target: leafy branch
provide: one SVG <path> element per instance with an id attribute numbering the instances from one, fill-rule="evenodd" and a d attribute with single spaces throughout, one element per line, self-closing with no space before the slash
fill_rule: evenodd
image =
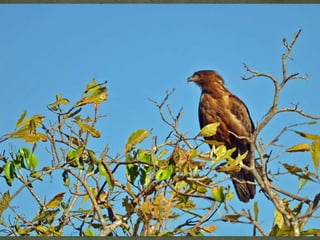
<path id="1" fill-rule="evenodd" d="M 234 160 L 231 156 L 236 149 L 227 149 L 223 143 L 210 142 L 214 147 L 208 152 L 201 151 L 201 145 L 207 142 L 201 138 L 214 135 L 220 124 L 214 123 L 206 126 L 195 136 L 189 137 L 187 133 L 181 131 L 179 125 L 183 116 L 182 108 L 175 113 L 168 102 L 175 89 L 168 91 L 160 102 L 149 99 L 156 107 L 162 123 L 169 127 L 169 132 L 162 140 L 150 130 L 138 129 L 129 136 L 122 152 L 112 156 L 108 145 L 104 145 L 102 149 L 95 149 L 101 136 L 97 123 L 106 116 L 100 114 L 101 106 L 108 98 L 107 82 L 97 83 L 95 78 L 87 85 L 78 101 L 72 103 L 60 94 L 46 107 L 54 117 L 51 121 L 41 113 L 29 117 L 26 110 L 20 116 L 13 131 L 0 137 L 0 142 L 19 139 L 29 145 L 0 154 L 0 177 L 5 181 L 0 192 L 0 232 L 10 236 L 40 235 L 45 236 L 60 236 L 75 233 L 81 236 L 198 236 L 214 234 L 220 223 L 246 224 L 252 227 L 254 236 L 320 235 L 320 230 L 316 228 L 305 229 L 306 224 L 314 218 L 319 218 L 319 209 L 320 193 L 316 193 L 312 196 L 302 196 L 300 190 L 308 187 L 309 183 L 318 185 L 320 181 L 318 172 L 320 155 L 320 136 L 294 130 L 303 125 L 312 126 L 320 117 L 304 112 L 297 104 L 292 107 L 279 108 L 279 96 L 289 81 L 308 78 L 297 73 L 287 73 L 287 61 L 301 32 L 299 30 L 291 42 L 283 41 L 285 51 L 282 57 L 282 81 L 270 74 L 257 72 L 245 64 L 245 68 L 251 76 L 242 78 L 247 80 L 262 77 L 269 79 L 275 88 L 271 107 L 257 127 L 250 142 L 252 148 L 256 150 L 257 159 L 252 158 L 251 166 L 246 168 L 254 174 L 257 184 L 266 198 L 253 203 L 253 210 L 248 204 L 245 210 L 235 208 L 233 193 L 228 184 L 230 173 L 237 171 L 245 155 L 239 156 Z M 266 144 L 259 138 L 261 133 L 277 115 L 284 112 L 289 112 L 303 116 L 312 121 L 286 126 Z M 309 169 L 309 165 L 295 166 L 288 160 L 279 163 L 276 171 L 269 166 L 285 153 L 290 154 L 304 151 L 310 153 L 315 171 Z M 288 130 L 312 143 L 299 143 L 277 154 L 271 149 Z M 260 219 L 258 203 L 260 207 L 270 202 L 274 207 L 274 222 L 269 233 Z M 275 178 L 283 175 L 290 176 L 300 181 L 297 193 L 279 187 Z M 34 211 L 30 213 L 29 209 L 15 205 L 18 200 L 22 201 L 33 206 Z M 42 192 L 54 183 L 54 197 L 50 191 Z"/>
<path id="2" fill-rule="evenodd" d="M 273 83 L 274 89 L 273 100 L 272 105 L 262 121 L 257 126 L 252 138 L 252 147 L 257 150 L 259 156 L 260 164 L 256 166 L 254 159 L 252 159 L 250 168 L 263 192 L 267 194 L 268 198 L 274 205 L 283 218 L 285 223 L 285 227 L 281 226 L 276 222 L 273 230 L 273 234 L 281 234 L 281 227 L 287 231 L 292 232 L 291 234 L 295 236 L 300 236 L 301 232 L 301 228 L 305 225 L 306 219 L 301 222 L 301 215 L 297 214 L 293 214 L 293 211 L 287 207 L 287 202 L 278 195 L 280 193 L 303 204 L 309 205 L 306 211 L 314 213 L 315 209 L 310 199 L 290 193 L 276 186 L 271 182 L 267 172 L 267 162 L 264 161 L 265 153 L 266 149 L 277 142 L 279 140 L 280 136 L 290 128 L 298 126 L 299 124 L 292 125 L 284 128 L 273 140 L 263 146 L 261 144 L 257 144 L 257 138 L 263 129 L 269 124 L 272 119 L 280 113 L 287 112 L 292 112 L 313 120 L 319 120 L 320 116 L 316 116 L 306 113 L 296 105 L 294 108 L 278 108 L 279 104 L 279 97 L 281 92 L 289 81 L 300 79 L 306 80 L 308 76 L 303 76 L 298 73 L 288 74 L 287 69 L 287 60 L 291 59 L 290 55 L 299 36 L 300 36 L 301 30 L 300 30 L 294 35 L 290 45 L 285 37 L 283 40 L 283 44 L 286 50 L 282 55 L 282 80 L 280 81 L 274 76 L 270 74 L 260 72 L 252 69 L 247 64 L 243 64 L 245 68 L 251 75 L 247 77 L 243 76 L 242 79 L 247 80 L 259 77 L 264 77 L 268 79 Z"/>

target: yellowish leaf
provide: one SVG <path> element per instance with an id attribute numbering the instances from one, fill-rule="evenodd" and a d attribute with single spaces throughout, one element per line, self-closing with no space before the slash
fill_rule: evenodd
<path id="1" fill-rule="evenodd" d="M 211 145 L 215 146 L 219 146 L 224 144 L 225 143 L 215 140 L 211 140 L 207 139 L 202 141 L 204 142 Z"/>
<path id="2" fill-rule="evenodd" d="M 38 225 L 35 227 L 36 231 L 40 232 L 42 235 L 46 235 L 48 232 L 48 228 L 42 225 Z"/>
<path id="3" fill-rule="evenodd" d="M 85 122 L 89 123 L 87 122 L 92 122 L 92 118 L 89 116 L 85 119 Z"/>
<path id="4" fill-rule="evenodd" d="M 300 178 L 298 186 L 298 191 L 299 191 L 308 183 L 308 179 L 302 178 Z"/>
<path id="5" fill-rule="evenodd" d="M 7 136 L 10 138 L 16 138 L 25 140 L 28 143 L 35 143 L 39 141 L 43 141 L 43 142 L 47 141 L 47 136 L 41 133 L 30 133 L 27 131 L 18 131 L 10 133 Z"/>
<path id="6" fill-rule="evenodd" d="M 35 143 L 39 141 L 46 142 L 47 140 L 47 136 L 43 134 L 39 133 L 35 133 L 37 134 L 27 134 L 24 139 L 27 143 Z"/>
<path id="7" fill-rule="evenodd" d="M 16 124 L 16 128 L 17 128 L 21 125 L 20 124 L 24 119 L 27 113 L 27 109 L 26 111 L 25 109 L 19 118 Z"/>
<path id="8" fill-rule="evenodd" d="M 299 152 L 310 151 L 310 145 L 305 143 L 300 143 L 302 144 L 298 144 L 291 147 L 286 150 L 286 152 Z"/>
<path id="9" fill-rule="evenodd" d="M 289 172 L 294 174 L 298 172 L 302 172 L 302 169 L 298 167 L 291 165 L 290 165 L 286 163 L 281 164 L 286 168 Z"/>
<path id="10" fill-rule="evenodd" d="M 216 171 L 220 172 L 229 173 L 236 173 L 240 171 L 241 169 L 241 163 L 246 156 L 247 156 L 248 152 L 243 153 L 245 154 L 240 155 L 235 159 L 229 159 L 225 164 L 221 165 L 219 165 L 216 169 Z"/>
<path id="11" fill-rule="evenodd" d="M 229 166 L 225 164 L 223 165 L 221 165 L 215 168 L 216 171 L 218 172 L 222 172 L 230 174 L 232 173 L 236 173 L 240 171 L 241 169 L 242 168 L 238 165 L 229 165 Z"/>
<path id="12" fill-rule="evenodd" d="M 161 160 L 160 159 L 166 154 L 167 154 L 168 150 L 166 149 L 161 150 L 158 154 L 157 159 Z"/>
<path id="13" fill-rule="evenodd" d="M 280 230 L 283 226 L 284 224 L 284 219 L 281 213 L 277 210 L 275 210 L 274 217 L 274 224 L 278 226 Z"/>
<path id="14" fill-rule="evenodd" d="M 295 133 L 309 140 L 318 141 L 320 141 L 320 135 L 311 134 L 309 133 L 305 133 L 297 131 L 294 131 Z"/>
<path id="15" fill-rule="evenodd" d="M 90 133 L 92 137 L 99 138 L 101 135 L 99 131 L 94 127 L 82 122 L 81 120 L 76 120 L 76 122 L 80 128 L 82 132 L 86 132 Z"/>
<path id="16" fill-rule="evenodd" d="M 44 119 L 44 116 L 43 116 L 39 114 L 32 116 L 32 117 L 21 120 L 18 124 L 17 122 L 17 127 L 19 127 L 21 126 L 20 130 L 24 129 L 29 130 L 33 130 L 37 127 L 41 125 Z M 19 121 L 21 117 L 22 116 L 20 116 Z"/>
<path id="17" fill-rule="evenodd" d="M 242 215 L 225 215 L 224 217 L 223 215 L 223 220 L 231 222 L 237 222 L 238 220 L 241 216 Z"/>
<path id="18" fill-rule="evenodd" d="M 290 173 L 304 179 L 313 181 L 315 181 L 311 178 L 316 175 L 312 173 L 311 173 L 305 169 L 300 168 L 296 166 L 285 163 L 281 163 Z"/>
<path id="19" fill-rule="evenodd" d="M 215 157 L 212 162 L 213 165 L 216 164 L 225 159 L 230 159 L 231 157 L 231 156 L 236 149 L 237 148 L 227 149 L 225 145 L 221 145 L 214 149 Z M 232 161 L 234 161 L 233 159 Z"/>
<path id="20" fill-rule="evenodd" d="M 36 133 L 36 129 L 40 126 L 41 126 L 44 119 L 44 116 L 38 114 L 33 116 L 29 118 L 25 118 L 25 117 L 27 113 L 28 112 L 24 111 L 17 121 L 15 131 L 8 134 L 6 135 L 10 138 L 19 138 L 24 140 L 28 143 L 34 143 L 40 141 L 46 141 L 47 139 L 46 135 L 40 133 Z"/>
<path id="21" fill-rule="evenodd" d="M 139 129 L 134 132 L 133 132 L 129 138 L 125 147 L 125 151 L 128 152 L 132 150 L 135 146 L 137 144 L 141 142 L 146 138 L 150 136 L 150 132 L 146 130 L 142 129 Z"/>
<path id="22" fill-rule="evenodd" d="M 319 229 L 311 228 L 313 229 L 309 229 L 301 232 L 301 236 L 320 236 L 320 229 L 318 228 Z"/>
<path id="23" fill-rule="evenodd" d="M 199 152 L 195 149 L 194 148 L 187 151 L 187 152 L 190 157 L 193 158 L 197 157 L 199 154 Z"/>
<path id="24" fill-rule="evenodd" d="M 11 192 L 7 191 L 2 194 L 2 198 L 0 200 L 0 217 L 1 217 L 3 212 L 10 206 L 11 196 L 10 198 L 10 193 Z"/>
<path id="25" fill-rule="evenodd" d="M 218 227 L 214 225 L 212 226 L 206 227 L 202 227 L 201 230 L 206 231 L 204 232 L 210 233 L 216 230 L 217 228 Z"/>
<path id="26" fill-rule="evenodd" d="M 232 199 L 234 195 L 232 191 L 228 190 L 228 191 L 226 195 L 227 200 L 230 200 L 228 201 L 232 200 Z"/>
<path id="27" fill-rule="evenodd" d="M 63 197 L 65 193 L 66 192 L 62 192 L 62 193 L 57 194 L 54 198 L 49 201 L 45 206 L 47 208 L 57 208 L 61 204 Z"/>
<path id="28" fill-rule="evenodd" d="M 311 147 L 311 155 L 314 166 L 316 170 L 317 173 L 319 168 L 320 152 L 320 141 L 314 141 L 316 142 L 312 142 Z"/>
<path id="29" fill-rule="evenodd" d="M 215 135 L 220 124 L 220 122 L 215 122 L 217 123 L 212 123 L 205 126 L 201 129 L 198 135 L 201 136 L 205 137 L 209 137 Z"/>
<path id="30" fill-rule="evenodd" d="M 89 84 L 86 87 L 86 89 L 83 96 L 81 100 L 77 102 L 75 106 L 77 107 L 80 106 L 87 104 L 99 104 L 106 100 L 107 98 L 107 88 L 103 86 L 106 82 L 102 84 L 97 84 L 94 78 L 93 81 Z"/>
<path id="31" fill-rule="evenodd" d="M 56 101 L 52 103 L 47 105 L 48 108 L 54 111 L 58 110 L 58 106 L 61 105 L 65 105 L 69 104 L 69 100 L 65 98 L 64 97 L 63 99 L 61 94 L 57 94 L 56 97 Z"/>

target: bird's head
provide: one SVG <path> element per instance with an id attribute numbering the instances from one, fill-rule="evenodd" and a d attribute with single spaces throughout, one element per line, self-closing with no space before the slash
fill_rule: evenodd
<path id="1" fill-rule="evenodd" d="M 203 70 L 195 72 L 191 77 L 190 77 L 186 80 L 189 82 L 194 82 L 201 87 L 208 84 L 218 83 L 223 85 L 224 83 L 224 81 L 222 77 L 216 72 L 212 70 Z"/>

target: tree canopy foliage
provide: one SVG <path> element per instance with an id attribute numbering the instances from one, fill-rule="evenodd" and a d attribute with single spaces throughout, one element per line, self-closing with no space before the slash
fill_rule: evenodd
<path id="1" fill-rule="evenodd" d="M 99 83 L 94 79 L 87 85 L 80 99 L 73 104 L 64 96 L 57 94 L 55 101 L 46 106 L 55 117 L 55 121 L 48 121 L 44 115 L 38 114 L 29 117 L 26 110 L 20 116 L 13 131 L 4 135 L 1 140 L 2 144 L 7 140 L 18 139 L 25 141 L 25 146 L 17 149 L 13 147 L 8 151 L 4 149 L 0 157 L 1 190 L 0 195 L 0 231 L 2 235 L 19 236 L 31 235 L 60 236 L 72 233 L 81 236 L 187 236 L 215 235 L 217 221 L 251 225 L 255 236 L 301 236 L 320 235 L 320 228 L 307 228 L 307 223 L 319 218 L 320 183 L 319 170 L 320 148 L 320 136 L 312 133 L 308 133 L 297 130 L 301 125 L 315 125 L 320 118 L 309 114 L 300 109 L 298 103 L 292 107 L 279 108 L 279 97 L 289 81 L 307 78 L 296 73 L 287 73 L 287 61 L 300 34 L 299 30 L 290 43 L 283 39 L 285 50 L 282 56 L 282 77 L 279 79 L 270 74 L 256 71 L 244 64 L 249 76 L 243 76 L 244 81 L 261 77 L 267 78 L 275 87 L 271 106 L 261 122 L 257 124 L 256 129 L 250 142 L 256 153 L 249 166 L 242 165 L 245 154 L 232 158 L 233 149 L 228 149 L 222 144 L 209 142 L 215 146 L 208 152 L 202 151 L 200 146 L 206 143 L 202 138 L 214 135 L 220 123 L 210 124 L 201 129 L 197 136 L 189 136 L 179 130 L 179 123 L 183 116 L 182 111 L 174 112 L 168 103 L 172 91 L 168 91 L 161 102 L 150 99 L 158 109 L 161 121 L 172 129 L 164 140 L 160 140 L 150 130 L 138 129 L 130 135 L 121 153 L 111 157 L 107 143 L 103 149 L 95 149 L 92 140 L 100 138 L 101 134 L 96 124 L 105 117 L 100 112 L 100 107 L 108 98 L 107 82 Z M 237 209 L 232 205 L 233 189 L 228 187 L 228 173 L 239 171 L 240 167 L 245 167 L 254 174 L 258 190 L 263 197 L 259 201 L 253 200 L 246 209 Z M 278 115 L 288 111 L 305 117 L 307 121 L 290 125 L 284 125 L 283 129 L 267 143 L 260 138 L 261 131 Z M 285 151 L 273 153 L 272 149 L 283 135 L 292 131 L 301 137 L 301 141 L 292 146 L 285 146 Z M 26 214 L 26 206 L 15 206 L 15 199 L 25 199 L 27 195 L 32 202 L 37 214 L 31 217 Z M 273 208 L 273 220 L 266 229 L 262 224 L 264 218 L 261 214 L 261 208 L 267 204 Z M 282 177 L 294 178 L 298 183 L 294 192 L 281 186 Z M 49 181 L 56 181 L 57 189 L 65 189 L 50 196 L 42 191 Z M 290 160 L 290 155 L 280 159 L 283 154 L 297 154 L 301 152 L 307 152 L 299 164 L 293 164 Z M 38 159 L 38 149 L 46 149 L 47 159 Z M 312 195 L 303 196 L 302 189 L 313 188 Z"/>

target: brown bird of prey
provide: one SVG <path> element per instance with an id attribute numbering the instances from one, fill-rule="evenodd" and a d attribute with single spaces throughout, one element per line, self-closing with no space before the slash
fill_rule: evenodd
<path id="1" fill-rule="evenodd" d="M 187 78 L 189 82 L 194 82 L 200 87 L 202 91 L 198 110 L 200 127 L 201 128 L 211 123 L 220 122 L 220 124 L 215 135 L 204 138 L 207 140 L 215 140 L 224 143 L 228 149 L 236 147 L 237 150 L 233 153 L 232 157 L 235 158 L 240 154 L 244 154 L 248 150 L 248 155 L 242 162 L 249 167 L 253 151 L 250 147 L 249 139 L 254 131 L 254 125 L 252 121 L 248 110 L 246 106 L 238 97 L 234 95 L 225 87 L 223 78 L 217 73 L 211 70 L 196 71 L 191 77 Z M 253 174 L 249 171 L 242 168 L 239 172 L 233 173 L 230 175 L 239 199 L 243 202 L 247 202 L 251 199 L 253 199 L 256 191 Z"/>

